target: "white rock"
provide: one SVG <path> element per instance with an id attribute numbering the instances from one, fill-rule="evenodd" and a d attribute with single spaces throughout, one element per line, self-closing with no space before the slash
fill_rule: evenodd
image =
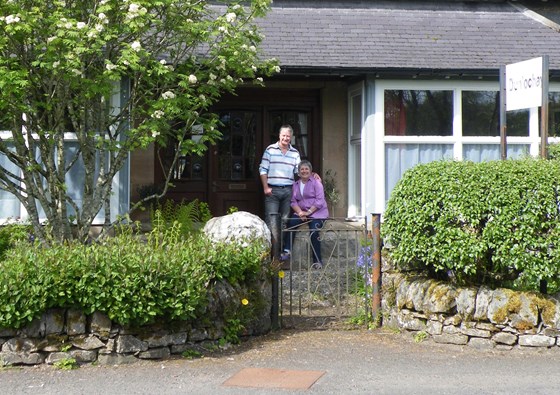
<path id="1" fill-rule="evenodd" d="M 268 243 L 269 248 L 271 245 L 271 234 L 269 229 L 263 220 L 255 215 L 244 211 L 240 211 L 231 214 L 210 219 L 204 226 L 203 231 L 212 241 L 219 242 L 223 241 L 228 242 L 241 242 L 245 247 L 247 244 L 247 240 L 256 240 L 261 239 Z"/>

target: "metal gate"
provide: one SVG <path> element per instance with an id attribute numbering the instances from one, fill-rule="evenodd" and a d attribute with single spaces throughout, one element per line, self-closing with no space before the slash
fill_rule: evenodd
<path id="1" fill-rule="evenodd" d="M 307 223 L 294 227 L 282 229 L 282 236 L 287 235 L 291 240 L 291 258 L 281 263 L 279 274 L 279 322 L 281 327 L 292 327 L 311 322 L 316 326 L 338 324 L 367 324 L 370 310 L 371 259 L 372 255 L 371 240 L 368 236 L 366 221 L 353 222 L 333 218 L 325 220 L 322 227 L 316 230 L 310 230 Z M 319 232 L 319 237 L 323 267 L 319 269 L 313 267 L 313 248 L 311 240 L 311 232 Z"/>

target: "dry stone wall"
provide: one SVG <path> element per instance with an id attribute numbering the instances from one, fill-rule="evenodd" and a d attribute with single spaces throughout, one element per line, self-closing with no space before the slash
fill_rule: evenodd
<path id="1" fill-rule="evenodd" d="M 110 365 L 131 363 L 143 359 L 166 359 L 175 354 L 181 354 L 188 350 L 202 351 L 216 346 L 225 335 L 226 317 L 224 311 L 230 303 L 236 303 L 245 292 L 226 283 L 217 283 L 210 293 L 208 306 L 201 319 L 187 322 L 159 323 L 138 328 L 124 327 L 113 322 L 106 314 L 97 311 L 88 316 L 78 309 L 52 309 L 46 312 L 40 317 L 21 329 L 0 328 L 0 366 L 50 364 L 72 358 L 78 363 L 97 363 L 101 365 Z M 263 334 L 269 331 L 271 327 L 270 311 L 271 301 L 270 281 L 263 279 L 258 286 L 262 298 L 256 315 L 241 335 L 246 336 Z"/>
<path id="2" fill-rule="evenodd" d="M 388 271 L 383 274 L 383 309 L 386 313 L 384 325 L 397 327 L 404 330 L 415 332 L 426 332 L 435 342 L 470 346 L 480 349 L 498 349 L 509 350 L 515 347 L 555 347 L 560 351 L 560 301 L 556 297 L 530 292 L 516 292 L 509 289 L 469 288 L 461 288 L 448 283 L 440 282 L 417 275 L 409 275 Z"/>

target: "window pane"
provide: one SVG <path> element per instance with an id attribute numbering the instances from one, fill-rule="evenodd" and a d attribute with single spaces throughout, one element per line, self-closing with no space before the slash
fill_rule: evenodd
<path id="1" fill-rule="evenodd" d="M 386 90 L 384 95 L 385 115 L 385 135 L 402 136 L 448 136 L 452 135 L 453 99 L 452 91 L 412 90 Z"/>
<path id="2" fill-rule="evenodd" d="M 465 144 L 463 147 L 464 155 L 464 159 L 475 162 L 479 162 L 495 160 L 501 160 L 501 148 L 499 144 Z M 521 144 L 507 144 L 507 159 L 516 159 L 529 154 L 529 145 Z"/>
<path id="3" fill-rule="evenodd" d="M 386 178 L 385 182 L 386 190 L 386 200 L 388 200 L 393 189 L 404 173 L 407 170 L 421 163 L 427 163 L 438 160 L 453 158 L 453 144 L 386 144 L 385 148 L 386 164 L 385 162 L 386 172 Z"/>
<path id="4" fill-rule="evenodd" d="M 549 132 L 549 136 L 554 137 L 560 137 L 560 92 L 549 92 L 549 129 L 548 127 Z M 540 117 L 540 111 L 539 114 Z"/>
<path id="5" fill-rule="evenodd" d="M 525 136 L 525 137 L 529 135 L 529 109 L 525 109 L 521 110 L 509 111 L 506 114 L 507 136 Z"/>
<path id="6" fill-rule="evenodd" d="M 362 99 L 361 95 L 356 95 L 352 97 L 351 106 L 351 136 L 354 138 L 358 138 L 361 136 L 362 104 Z"/>
<path id="7" fill-rule="evenodd" d="M 462 120 L 463 136 L 499 136 L 499 92 L 491 91 L 462 91 Z"/>
<path id="8" fill-rule="evenodd" d="M 16 197 L 12 194 L 0 188 L 0 218 L 20 218 L 20 204 Z M 17 166 L 12 163 L 4 154 L 0 154 L 0 164 L 3 168 L 12 173 L 18 175 L 19 173 Z M 11 144 L 7 143 L 10 147 L 11 149 Z"/>

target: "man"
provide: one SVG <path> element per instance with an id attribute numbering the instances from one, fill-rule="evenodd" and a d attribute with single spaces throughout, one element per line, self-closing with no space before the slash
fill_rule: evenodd
<path id="1" fill-rule="evenodd" d="M 292 186 L 294 182 L 294 176 L 297 172 L 297 167 L 301 160 L 298 150 L 291 145 L 291 141 L 293 130 L 290 125 L 282 125 L 279 131 L 279 141 L 268 146 L 263 154 L 259 169 L 260 176 L 265 196 L 265 222 L 274 236 L 274 227 L 277 225 L 275 221 L 281 219 L 274 215 L 278 212 L 281 218 L 287 219 L 290 213 L 290 207 L 292 192 Z"/>

